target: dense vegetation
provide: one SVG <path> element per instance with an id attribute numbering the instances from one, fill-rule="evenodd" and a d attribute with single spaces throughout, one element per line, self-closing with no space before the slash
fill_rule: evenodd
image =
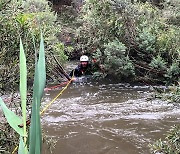
<path id="1" fill-rule="evenodd" d="M 98 0 L 88 0 L 83 6 L 78 18 L 79 23 L 81 24 L 75 34 L 78 42 L 76 48 L 83 50 L 97 60 L 98 63 L 104 66 L 107 74 L 112 74 L 122 79 L 134 77 L 132 79 L 140 79 L 144 81 L 157 82 L 169 81 L 170 82 L 177 82 L 180 74 L 179 62 L 180 58 L 180 36 L 179 19 L 180 1 L 163 2 L 163 10 L 150 3 L 131 3 L 131 1 L 107 0 L 100 1 Z"/>
<path id="2" fill-rule="evenodd" d="M 18 1 L 11 0 L 7 1 L 3 0 L 0 3 L 0 37 L 1 35 L 0 44 L 1 49 L 0 54 L 0 65 L 1 69 L 0 74 L 0 92 L 2 93 L 5 91 L 13 91 L 15 86 L 19 83 L 19 66 L 18 68 L 19 62 L 19 42 L 20 36 L 24 44 L 24 48 L 26 52 L 27 57 L 29 77 L 29 81 L 32 79 L 34 70 L 34 63 L 35 59 L 34 54 L 39 45 L 39 35 L 41 30 L 43 32 L 45 41 L 46 57 L 48 65 L 47 71 L 49 75 L 53 72 L 54 65 L 52 55 L 59 55 L 58 58 L 62 62 L 68 58 L 64 54 L 64 45 L 58 41 L 57 36 L 60 30 L 60 26 L 57 21 L 57 17 L 48 4 L 48 2 L 44 0 L 36 0 Z"/>
<path id="3" fill-rule="evenodd" d="M 39 47 L 39 37 L 41 30 L 44 34 L 47 69 L 47 78 L 49 79 L 57 75 L 58 71 L 54 60 L 54 56 L 58 57 L 58 60 L 62 63 L 67 60 L 68 56 L 72 58 L 78 55 L 78 57 L 82 54 L 86 54 L 95 61 L 99 68 L 96 74 L 105 76 L 112 75 L 122 81 L 130 80 L 133 81 L 139 81 L 152 84 L 157 83 L 173 83 L 178 86 L 174 90 L 167 94 L 162 93 L 157 96 L 172 100 L 172 102 L 179 102 L 179 96 L 180 56 L 180 1 L 178 0 L 104 0 L 86 0 L 83 4 L 78 1 L 74 0 L 71 6 L 60 6 L 60 10 L 58 15 L 53 11 L 50 3 L 45 0 L 1 0 L 0 3 L 0 58 L 0 94 L 4 94 L 7 91 L 13 92 L 19 82 L 19 40 L 21 36 L 24 46 L 26 52 L 28 73 L 28 81 L 31 82 L 34 74 L 35 52 Z M 15 144 L 15 140 L 10 141 L 6 138 L 9 127 L 8 130 L 0 132 L 0 138 L 2 144 L 8 147 Z M 0 146 L 0 150 L 7 151 L 11 149 L 3 149 Z M 163 141 L 163 147 L 169 148 Z M 155 146 L 156 149 L 164 149 L 161 147 Z M 157 143 L 162 146 L 162 141 Z M 53 0 L 52 2 L 57 3 L 57 1 Z M 67 5 L 71 4 L 69 0 Z"/>
<path id="4" fill-rule="evenodd" d="M 19 43 L 21 37 L 24 47 L 25 53 L 27 58 L 28 80 L 28 88 L 32 87 L 33 76 L 35 67 L 35 61 L 38 57 L 34 55 L 39 55 L 39 51 L 40 33 L 42 32 L 44 36 L 45 42 L 46 60 L 47 72 L 50 77 L 55 68 L 55 63 L 54 59 L 52 55 L 58 55 L 58 59 L 62 62 L 68 58 L 64 53 L 64 45 L 60 42 L 58 40 L 57 36 L 60 30 L 60 26 L 57 21 L 57 17 L 48 4 L 48 2 L 44 0 L 30 0 L 24 1 L 8 0 L 2 0 L 0 3 L 0 37 L 1 35 L 0 44 L 1 49 L 0 54 L 0 95 L 2 95 L 9 91 L 9 94 L 16 92 L 18 88 L 20 75 L 19 77 Z M 0 123 L 0 153 L 11 153 L 18 144 L 18 140 L 17 133 L 10 128 L 6 123 Z M 16 99 L 13 94 L 12 96 L 7 96 L 13 98 L 8 100 L 8 106 L 15 107 L 15 111 L 19 110 L 20 102 L 18 95 Z M 31 108 L 32 100 L 31 96 L 30 97 L 30 101 L 28 101 L 27 111 L 30 112 Z M 33 93 L 28 93 L 30 95 Z"/>
<path id="5" fill-rule="evenodd" d="M 166 135 L 166 136 L 165 140 L 160 139 L 157 141 L 152 145 L 150 145 L 152 153 L 156 153 L 169 154 L 179 154 L 180 152 L 180 126 L 176 126 L 176 125 L 172 127 Z"/>
<path id="6" fill-rule="evenodd" d="M 57 6 L 61 11 L 58 15 L 53 12 L 50 3 L 45 0 L 11 1 L 2 0 L 0 3 L 0 26 L 1 30 L 0 32 L 1 38 L 0 42 L 1 50 L 0 64 L 1 68 L 0 76 L 1 84 L 0 83 L 1 94 L 5 89 L 12 91 L 13 87 L 18 84 L 18 44 L 20 35 L 25 43 L 25 49 L 28 59 L 29 79 L 32 78 L 34 67 L 34 49 L 38 47 L 39 35 L 41 29 L 45 36 L 46 57 L 48 64 L 47 72 L 48 78 L 52 78 L 58 72 L 53 59 L 53 55 L 57 55 L 60 62 L 67 60 L 67 55 L 71 58 L 75 55 L 87 54 L 93 59 L 95 59 L 101 70 L 103 69 L 104 76 L 108 75 L 112 75 L 118 78 L 119 80 L 132 79 L 132 81 L 141 81 L 151 83 L 178 83 L 180 72 L 180 30 L 179 26 L 180 16 L 180 3 L 178 0 L 168 1 L 167 0 L 150 3 L 146 2 L 126 0 L 121 1 L 117 0 L 105 0 L 101 1 L 95 0 L 88 0 L 84 3 L 73 1 L 72 6 Z M 59 42 L 58 39 L 59 38 L 63 43 Z M 53 8 L 57 11 L 57 7 Z M 51 1 L 57 4 L 57 2 Z"/>
<path id="7" fill-rule="evenodd" d="M 86 0 L 85 4 L 80 7 L 80 12 L 74 14 L 75 9 L 72 7 L 67 7 L 66 14 L 61 12 L 60 17 L 61 20 L 64 24 L 70 35 L 74 35 L 70 45 L 68 43 L 67 47 L 74 48 L 74 52 L 80 55 L 84 53 L 88 54 L 91 58 L 96 60 L 101 69 L 103 68 L 103 75 L 113 75 L 121 80 L 130 79 L 134 81 L 139 81 L 150 84 L 162 83 L 168 85 L 173 83 L 174 85 L 170 87 L 167 91 L 157 89 L 156 97 L 172 103 L 179 103 L 180 97 L 179 92 L 180 80 L 179 75 L 180 77 L 180 1 L 176 0 L 169 1 L 165 0 L 154 1 L 148 0 L 102 0 L 103 1 L 95 0 Z M 152 153 L 179 153 L 180 148 L 179 145 L 179 125 L 172 128 L 164 141 L 161 139 L 157 141 L 151 147 Z M 73 56 L 73 52 L 66 52 L 71 56 Z M 67 19 L 67 15 L 69 20 L 62 20 Z"/>

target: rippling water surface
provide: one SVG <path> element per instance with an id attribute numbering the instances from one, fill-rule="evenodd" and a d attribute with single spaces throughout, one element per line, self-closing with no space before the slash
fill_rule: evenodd
<path id="1" fill-rule="evenodd" d="M 43 128 L 47 135 L 57 141 L 55 148 L 53 151 L 54 154 L 139 154 L 141 153 L 146 154 L 150 153 L 148 145 L 149 144 L 160 138 L 164 138 L 166 132 L 175 124 L 179 124 L 180 120 L 180 107 L 158 100 L 148 101 L 147 98 L 150 92 L 150 86 L 133 86 L 126 84 L 107 82 L 95 82 L 86 82 L 72 83 L 69 87 L 50 107 L 45 113 L 42 118 Z M 59 92 L 61 88 L 49 91 L 45 95 L 43 105 L 49 103 Z M 43 153 L 48 154 L 48 150 Z"/>

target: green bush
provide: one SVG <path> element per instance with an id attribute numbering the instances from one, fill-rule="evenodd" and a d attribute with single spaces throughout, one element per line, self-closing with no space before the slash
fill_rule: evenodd
<path id="1" fill-rule="evenodd" d="M 162 58 L 162 57 L 158 55 L 157 57 L 154 57 L 149 65 L 154 68 L 156 69 L 165 70 L 166 70 L 167 66 L 166 68 L 166 63 Z"/>
<path id="2" fill-rule="evenodd" d="M 129 77 L 134 75 L 134 67 L 131 61 L 128 56 L 126 49 L 126 46 L 122 43 L 117 40 L 112 40 L 114 41 L 110 42 L 109 43 L 104 45 L 105 50 L 104 51 L 104 61 L 105 69 L 108 70 L 108 74 L 114 74 L 120 77 L 121 78 Z M 113 71 L 116 70 L 115 72 Z"/>
<path id="3" fill-rule="evenodd" d="M 179 154 L 180 152 L 180 126 L 178 126 L 180 125 L 174 126 L 171 128 L 166 136 L 166 138 L 163 142 L 161 138 L 152 145 L 150 145 L 151 149 L 152 154 L 153 153 L 174 154 Z"/>
<path id="4" fill-rule="evenodd" d="M 159 9 L 152 6 L 151 4 L 146 3 L 144 4 L 138 4 L 139 12 L 140 13 L 138 19 L 137 17 L 137 22 L 138 34 L 136 39 L 139 46 L 141 50 L 143 50 L 144 54 L 144 58 L 149 55 L 149 57 L 151 57 L 150 61 L 147 60 L 147 61 L 151 67 L 156 69 L 160 71 L 164 70 L 164 76 L 169 77 L 162 80 L 167 79 L 168 82 L 176 82 L 179 75 L 179 69 L 174 69 L 172 68 L 176 66 L 172 63 L 175 63 L 180 60 L 179 48 L 180 46 L 180 30 L 178 26 L 174 25 L 168 25 L 168 20 L 169 16 L 167 16 L 167 11 L 166 13 L 168 7 L 163 10 L 159 10 Z M 175 65 L 178 67 L 179 62 Z M 151 75 L 149 76 L 155 77 L 156 76 L 149 74 Z M 158 76 L 157 75 L 156 78 L 158 78 Z M 178 8 L 179 6 L 175 7 Z"/>
<path id="5" fill-rule="evenodd" d="M 170 64 L 175 60 L 175 61 L 179 59 L 180 61 L 180 54 L 179 56 L 180 46 L 180 42 L 179 44 L 180 38 L 180 29 L 174 26 L 170 26 L 166 31 L 160 31 L 158 35 L 157 36 L 156 48 L 158 49 L 159 53 L 161 53 L 161 55 L 165 57 Z"/>
<path id="6" fill-rule="evenodd" d="M 168 68 L 166 76 L 168 80 L 168 83 L 171 83 L 172 81 L 176 81 L 176 84 L 179 80 L 180 81 L 179 77 L 180 75 L 180 66 L 179 62 L 175 63 L 171 63 L 173 64 L 169 67 L 171 68 Z"/>
<path id="7" fill-rule="evenodd" d="M 85 5 L 83 6 L 82 11 L 79 17 L 79 21 L 83 25 L 79 27 L 77 31 L 76 36 L 78 39 L 77 49 L 85 51 L 87 53 L 97 60 L 98 63 L 104 65 L 107 74 L 117 75 L 121 78 L 134 75 L 134 68 L 130 59 L 128 56 L 126 49 L 126 43 L 125 32 L 126 32 L 125 28 L 125 24 L 124 20 L 126 20 L 123 13 L 119 14 L 116 10 L 116 3 L 112 3 L 111 1 L 107 0 L 103 1 L 94 0 L 90 1 L 86 1 Z M 123 0 L 122 5 L 127 4 Z M 124 10 L 124 8 L 121 9 Z"/>
<path id="8" fill-rule="evenodd" d="M 121 23 L 122 19 L 120 17 L 116 16 L 116 12 L 112 9 L 110 2 L 110 1 L 107 0 L 103 1 L 93 0 L 91 1 L 87 1 L 83 7 L 80 15 L 78 21 L 83 25 L 78 28 L 78 29 L 76 33 L 76 37 L 78 38 L 78 49 L 86 50 L 86 52 L 90 53 L 94 51 L 98 48 L 103 48 L 104 43 L 109 43 L 107 42 L 112 41 L 122 33 L 123 33 L 121 27 L 122 27 Z"/>
<path id="9" fill-rule="evenodd" d="M 122 0 L 124 1 L 116 0 L 106 0 L 102 1 L 94 0 L 87 0 L 84 4 L 80 13 L 77 21 L 80 25 L 76 32 L 75 38 L 77 39 L 77 44 L 74 49 L 81 52 L 80 54 L 85 53 L 96 58 L 99 64 L 104 64 L 107 73 L 118 75 L 127 74 L 124 76 L 135 74 L 136 77 L 141 76 L 141 79 L 149 79 L 156 82 L 159 77 L 161 81 L 168 81 L 170 77 L 174 83 L 178 77 L 178 70 L 171 74 L 170 72 L 172 64 L 179 62 L 180 58 L 180 30 L 177 24 L 170 23 L 171 16 L 177 17 L 178 11 L 180 7 L 179 2 L 175 0 L 172 2 L 162 1 L 161 4 L 162 8 L 149 1 L 142 3 L 140 1 Z M 114 58 L 117 52 L 113 49 L 108 49 L 107 45 L 110 47 L 115 40 L 122 43 L 126 46 L 126 51 L 125 55 L 126 59 L 118 56 Z M 113 71 L 111 71 L 113 64 L 117 64 Z M 129 71 L 128 72 L 124 71 L 121 66 Z M 172 11 L 171 8 L 175 8 Z"/>
<path id="10" fill-rule="evenodd" d="M 150 54 L 155 52 L 155 47 L 156 37 L 150 32 L 146 29 L 144 28 L 142 32 L 139 33 L 139 35 L 136 39 L 139 45 L 140 49 L 144 50 L 148 53 Z"/>
<path id="11" fill-rule="evenodd" d="M 46 55 L 47 60 L 48 64 L 48 70 L 53 70 L 51 63 L 53 65 L 52 54 L 60 55 L 62 57 L 58 60 L 64 61 L 68 58 L 64 54 L 64 49 L 61 45 L 58 40 L 57 35 L 60 31 L 60 27 L 57 21 L 57 17 L 48 4 L 48 1 L 44 0 L 40 0 L 14 1 L 6 1 L 4 0 L 3 4 L 1 0 L 0 11 L 0 34 L 1 38 L 0 42 L 1 50 L 0 63 L 2 68 L 3 68 L 0 74 L 2 80 L 0 88 L 7 87 L 7 90 L 13 90 L 15 86 L 19 83 L 19 78 L 17 74 L 19 74 L 18 63 L 18 56 L 19 54 L 18 49 L 20 35 L 24 43 L 24 48 L 26 52 L 28 64 L 27 64 L 29 71 L 28 80 L 32 79 L 35 59 L 34 55 L 34 51 L 35 47 L 39 47 L 39 39 L 40 31 L 42 31 L 44 35 Z M 48 72 L 51 73 L 51 71 Z"/>

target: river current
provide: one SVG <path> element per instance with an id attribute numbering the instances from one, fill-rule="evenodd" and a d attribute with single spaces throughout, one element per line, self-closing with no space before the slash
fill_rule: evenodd
<path id="1" fill-rule="evenodd" d="M 153 144 L 158 138 L 164 139 L 169 129 L 174 125 L 180 124 L 180 106 L 157 99 L 151 100 L 149 98 L 152 92 L 152 87 L 148 85 L 131 85 L 127 83 L 121 83 L 114 80 L 97 80 L 89 79 L 85 80 L 82 78 L 75 82 L 70 84 L 60 97 L 58 97 L 42 116 L 41 119 L 43 131 L 46 136 L 51 139 L 51 143 L 55 148 L 51 149 L 53 154 L 150 154 L 149 144 Z M 61 91 L 63 87 L 59 87 L 45 92 L 43 99 L 42 106 L 44 106 L 50 102 Z M 43 144 L 43 150 L 42 154 L 50 154 L 50 151 L 47 145 Z M 73 64 L 70 69 L 75 67 Z M 47 85 L 50 87 L 54 85 Z"/>
<path id="2" fill-rule="evenodd" d="M 57 142 L 52 154 L 146 154 L 150 153 L 149 149 L 149 144 L 151 144 L 155 141 L 160 138 L 164 139 L 167 132 L 173 125 L 180 123 L 180 107 L 160 100 L 149 100 L 148 98 L 151 92 L 151 86 L 140 86 L 127 84 L 117 83 L 114 81 L 104 81 L 100 82 L 96 81 L 91 81 L 89 82 L 78 82 L 71 84 L 68 88 L 50 107 L 45 113 L 42 118 L 43 129 L 47 135 Z M 61 88 L 51 90 L 45 93 L 43 105 L 44 105 L 51 101 L 59 92 Z M 48 149 L 43 153 L 49 154 Z"/>

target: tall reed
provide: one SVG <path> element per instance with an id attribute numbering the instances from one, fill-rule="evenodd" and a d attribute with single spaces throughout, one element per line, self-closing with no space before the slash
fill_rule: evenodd
<path id="1" fill-rule="evenodd" d="M 27 74 L 26 59 L 21 39 L 20 42 L 20 87 L 19 87 L 21 99 L 22 117 L 17 116 L 15 113 L 8 109 L 4 102 L 3 101 L 1 97 L 0 100 L 0 105 L 9 124 L 20 136 L 18 154 L 40 154 L 41 152 L 42 138 L 41 132 L 40 113 L 40 106 L 43 93 L 46 81 L 46 73 L 45 60 L 44 43 L 42 34 L 41 33 L 41 38 L 39 54 L 39 58 L 36 62 L 35 67 L 34 84 L 33 89 L 33 100 L 32 105 L 31 120 L 29 134 L 29 145 L 28 147 L 27 144 L 27 139 L 28 133 L 27 135 L 26 120 L 26 107 L 27 87 Z M 22 125 L 23 123 L 23 128 L 20 128 L 19 125 Z M 28 152 L 28 148 L 29 146 L 29 151 Z"/>

